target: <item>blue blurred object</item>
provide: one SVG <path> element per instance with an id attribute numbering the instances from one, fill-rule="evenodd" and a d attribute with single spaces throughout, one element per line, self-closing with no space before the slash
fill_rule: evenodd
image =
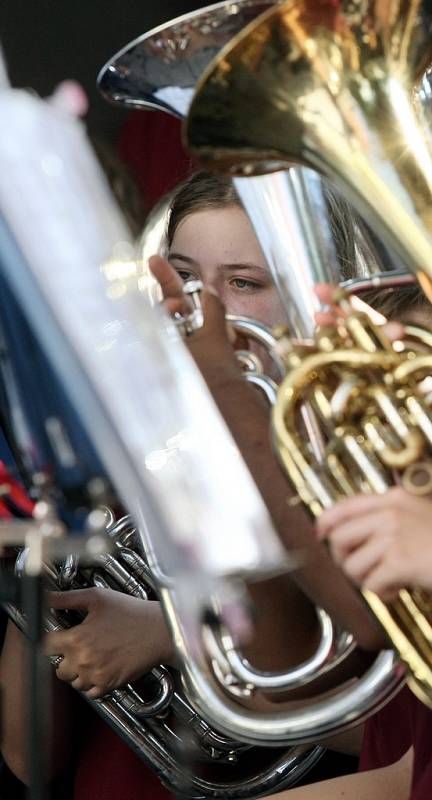
<path id="1" fill-rule="evenodd" d="M 103 477 L 106 486 L 105 473 L 75 410 L 72 406 L 58 377 L 38 341 L 6 277 L 5 258 L 22 259 L 21 254 L 4 220 L 0 218 L 0 456 L 16 476 L 20 478 L 30 492 L 36 492 L 35 475 L 43 473 L 53 486 L 60 516 L 74 529 L 80 528 L 92 504 L 89 494 L 89 484 L 93 479 Z"/>

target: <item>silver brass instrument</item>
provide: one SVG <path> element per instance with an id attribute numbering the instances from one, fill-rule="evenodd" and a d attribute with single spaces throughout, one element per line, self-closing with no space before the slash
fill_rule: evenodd
<path id="1" fill-rule="evenodd" d="M 152 31 L 125 48 L 106 65 L 99 75 L 99 84 L 106 97 L 140 108 L 157 108 L 182 117 L 188 109 L 198 74 L 205 67 L 212 52 L 219 50 L 223 42 L 224 23 L 236 22 L 236 15 L 246 9 L 249 14 L 253 4 L 240 2 L 233 4 L 219 4 Z M 369 711 L 369 701 L 372 685 L 376 704 L 383 702 L 402 679 L 403 670 L 394 670 L 395 660 L 391 653 L 382 654 L 374 667 L 359 685 L 358 702 L 353 704 L 347 694 L 340 705 L 337 719 L 329 713 L 324 702 L 313 708 L 302 707 L 296 714 L 276 711 L 271 715 L 255 715 L 228 701 L 215 679 L 214 672 L 204 648 L 192 655 L 189 644 L 190 628 L 184 624 L 173 597 L 163 589 L 162 598 L 185 669 L 191 700 L 202 712 L 204 706 L 217 727 L 246 741 L 257 743 L 311 741 L 316 737 L 360 720 Z M 215 658 L 219 677 L 227 690 L 232 682 L 233 663 L 238 671 L 237 680 L 245 678 L 245 665 L 240 665 L 236 660 L 228 637 L 219 632 L 209 631 L 207 637 L 207 646 L 212 647 L 215 639 L 222 643 L 222 650 Z M 292 671 L 291 682 L 284 675 L 284 680 L 291 686 L 301 685 L 306 675 L 311 679 L 310 663 Z M 324 654 L 327 644 L 317 655 L 314 667 L 328 669 L 329 663 Z M 336 662 L 347 652 L 346 641 L 342 639 L 336 649 Z M 251 669 L 247 674 L 251 685 L 258 685 L 258 678 Z M 196 626 L 194 636 L 196 642 L 202 638 L 200 626 Z M 314 262 L 319 263 L 319 255 L 322 249 L 318 248 Z M 323 236 L 323 247 L 327 247 L 330 240 Z M 321 220 L 318 228 L 324 229 Z"/>
<path id="2" fill-rule="evenodd" d="M 258 751 L 249 745 L 227 738 L 211 728 L 192 708 L 181 684 L 180 672 L 160 665 L 154 667 L 138 685 L 121 687 L 99 700 L 91 700 L 82 695 L 90 705 L 155 773 L 164 785 L 176 794 L 193 798 L 212 797 L 251 798 L 293 785 L 317 762 L 323 751 L 322 747 Z M 157 582 L 145 558 L 136 528 L 129 515 L 115 521 L 111 512 L 106 509 L 108 535 L 114 544 L 113 552 L 99 555 L 93 564 L 80 562 L 77 556 L 70 556 L 61 562 L 45 562 L 44 571 L 50 588 L 65 591 L 92 586 L 125 592 L 144 601 L 157 598 Z M 45 618 L 46 631 L 58 630 L 80 622 L 80 617 L 51 612 Z M 27 627 L 26 617 L 18 607 L 8 603 L 4 610 L 24 633 Z M 15 570 L 18 575 L 23 575 L 28 552 L 24 550 L 18 554 Z M 55 666 L 56 656 L 50 659 Z"/>
<path id="3" fill-rule="evenodd" d="M 334 181 L 415 276 L 428 298 L 432 300 L 432 164 L 431 129 L 417 112 L 413 98 L 417 81 L 432 59 L 430 6 L 426 2 L 336 4 L 292 0 L 266 13 L 228 45 L 204 75 L 192 105 L 186 131 L 192 153 L 207 165 L 241 175 L 257 175 L 299 164 L 311 167 Z M 304 358 L 285 340 L 287 375 L 281 387 L 273 418 L 275 445 L 284 467 L 307 506 L 315 515 L 340 497 L 360 490 L 383 492 L 393 483 L 392 468 L 411 491 L 430 491 L 431 412 L 416 386 L 432 369 L 431 351 L 414 356 L 409 346 L 399 355 L 365 316 L 353 314 L 342 292 L 334 297 L 347 312 L 345 348 L 335 335 L 317 337 L 315 353 Z M 410 670 L 409 684 L 424 702 L 432 704 L 432 640 L 429 596 L 415 590 L 401 590 L 396 601 L 385 604 L 369 591 L 362 594 L 384 628 L 393 645 Z M 299 444 L 298 411 L 305 400 L 312 406 L 323 427 L 326 446 L 321 464 Z M 370 405 L 355 407 L 354 395 L 364 385 Z"/>
<path id="4" fill-rule="evenodd" d="M 184 117 L 187 113 L 198 80 L 209 63 L 229 40 L 262 12 L 274 5 L 270 0 L 224 0 L 193 11 L 161 25 L 143 34 L 116 53 L 100 71 L 97 81 L 101 93 L 107 100 L 132 108 L 164 111 L 175 116 Z"/>

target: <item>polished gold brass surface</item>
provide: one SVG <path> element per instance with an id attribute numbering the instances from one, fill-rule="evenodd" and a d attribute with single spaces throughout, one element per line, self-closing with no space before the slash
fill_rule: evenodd
<path id="1" fill-rule="evenodd" d="M 299 163 L 314 168 L 334 181 L 414 273 L 431 300 L 432 254 L 432 165 L 430 133 L 426 125 L 420 128 L 411 100 L 416 81 L 432 58 L 432 11 L 430 4 L 416 0 L 389 0 L 385 2 L 341 0 L 290 0 L 260 16 L 223 49 L 218 59 L 209 66 L 198 87 L 185 129 L 185 138 L 191 153 L 207 166 L 241 175 L 264 173 Z"/>
<path id="2" fill-rule="evenodd" d="M 363 314 L 349 312 L 342 325 L 343 338 L 336 332 L 326 331 L 323 338 L 325 349 L 320 348 L 321 338 L 317 337 L 316 350 L 303 358 L 300 364 L 290 369 L 290 355 L 287 359 L 287 375 L 281 385 L 273 412 L 272 427 L 275 446 L 284 469 L 295 487 L 298 494 L 315 517 L 343 497 L 359 493 L 382 493 L 393 485 L 396 477 L 410 491 L 423 494 L 432 491 L 430 456 L 432 452 L 432 410 L 421 390 L 421 381 L 432 372 L 432 351 L 419 354 L 409 342 L 403 352 L 396 352 L 380 330 Z M 370 591 L 363 591 L 364 599 L 383 626 L 393 645 L 410 670 L 409 685 L 422 701 L 432 706 L 432 600 L 427 594 L 402 590 L 395 600 L 386 604 Z M 314 458 L 301 426 L 301 410 L 305 403 L 316 413 L 325 437 L 325 456 L 320 463 Z M 410 341 L 424 346 L 431 333 L 409 326 Z M 334 350 L 328 347 L 333 338 Z M 345 314 L 349 306 L 343 301 Z"/>
<path id="3" fill-rule="evenodd" d="M 390 0 L 382 3 L 371 0 L 290 0 L 262 15 L 230 42 L 208 69 L 200 82 L 184 132 L 189 151 L 208 167 L 238 175 L 262 174 L 300 164 L 315 169 L 337 184 L 383 240 L 394 249 L 417 278 L 427 297 L 432 301 L 432 158 L 431 133 L 412 101 L 417 81 L 432 60 L 432 7 L 424 0 Z M 342 338 L 334 331 L 323 331 L 312 354 L 298 353 L 287 339 L 281 346 L 288 368 L 273 413 L 273 436 L 282 464 L 301 498 L 315 516 L 344 496 L 360 492 L 383 492 L 394 483 L 396 473 L 409 488 L 420 473 L 427 476 L 422 491 L 428 486 L 427 470 L 421 467 L 430 460 L 432 440 L 432 416 L 418 386 L 432 371 L 432 351 L 419 356 L 408 348 L 398 354 L 367 319 L 348 310 L 345 297 L 335 297 L 347 314 Z M 410 685 L 422 700 L 432 706 L 432 637 L 430 599 L 419 601 L 419 592 L 403 590 L 395 601 L 386 605 L 375 595 L 364 591 L 363 596 L 411 672 Z M 305 404 L 315 412 L 326 438 L 325 454 L 319 463 L 313 455 L 301 427 L 301 409 Z"/>

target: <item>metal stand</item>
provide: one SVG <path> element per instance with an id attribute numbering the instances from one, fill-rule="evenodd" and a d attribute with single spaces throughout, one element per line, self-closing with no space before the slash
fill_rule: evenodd
<path id="1" fill-rule="evenodd" d="M 35 575 L 29 574 L 25 575 L 22 582 L 23 610 L 28 622 L 27 633 L 29 644 L 28 671 L 27 681 L 29 688 L 29 721 L 27 747 L 30 771 L 30 784 L 27 795 L 30 800 L 48 800 L 48 789 L 46 783 L 47 752 L 48 738 L 47 731 L 49 706 L 51 700 L 49 687 L 50 673 L 50 665 L 42 650 L 44 630 L 43 625 L 43 578 L 40 573 Z"/>

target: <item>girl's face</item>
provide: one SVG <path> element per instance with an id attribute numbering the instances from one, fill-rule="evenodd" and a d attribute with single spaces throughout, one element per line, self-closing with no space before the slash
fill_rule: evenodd
<path id="1" fill-rule="evenodd" d="M 225 305 L 227 312 L 252 317 L 271 326 L 283 321 L 285 316 L 261 249 L 246 213 L 239 206 L 234 205 L 219 209 L 210 209 L 193 212 L 181 221 L 175 232 L 168 257 L 169 261 L 184 281 L 198 277 L 206 286 L 215 288 Z"/>

